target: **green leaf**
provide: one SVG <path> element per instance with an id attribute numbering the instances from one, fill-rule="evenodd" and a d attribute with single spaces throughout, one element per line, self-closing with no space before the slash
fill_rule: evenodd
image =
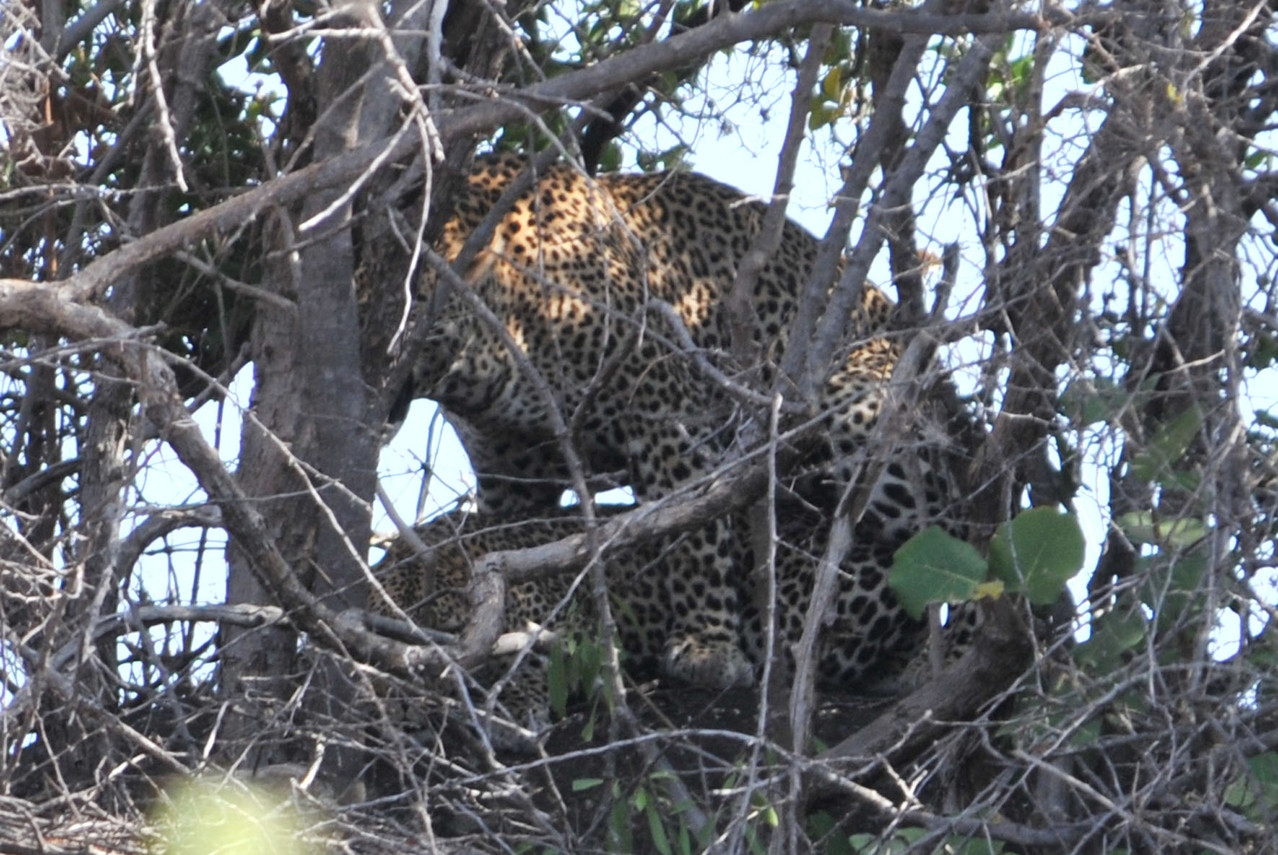
<path id="1" fill-rule="evenodd" d="M 644 810 L 648 803 L 648 795 L 646 789 L 639 788 L 632 797 L 631 801 L 635 810 L 640 811 Z"/>
<path id="2" fill-rule="evenodd" d="M 987 574 L 986 562 L 972 545 L 951 536 L 939 527 L 933 526 L 912 537 L 895 554 L 889 584 L 908 613 L 916 618 L 920 617 L 929 603 L 959 602 L 971 599 Z"/>
<path id="3" fill-rule="evenodd" d="M 1124 654 L 1143 643 L 1146 631 L 1146 622 L 1141 614 L 1134 612 L 1108 612 L 1093 622 L 1091 637 L 1073 650 L 1073 657 L 1080 666 L 1096 675 L 1110 673 L 1122 664 Z"/>
<path id="4" fill-rule="evenodd" d="M 655 804 L 649 804 L 645 812 L 648 820 L 649 829 L 652 840 L 654 846 L 661 855 L 673 855 L 669 839 Z"/>
<path id="5" fill-rule="evenodd" d="M 808 119 L 808 127 L 810 131 L 814 131 L 829 124 L 832 124 L 838 113 L 837 109 L 831 108 L 826 102 L 813 99 L 813 103 L 811 107 Z"/>
<path id="6" fill-rule="evenodd" d="M 1137 543 L 1152 544 L 1167 548 L 1186 548 L 1198 542 L 1208 533 L 1209 529 L 1203 520 L 1192 518 L 1173 520 L 1161 520 L 1151 511 L 1137 511 L 1120 515 L 1116 522 L 1130 540 Z"/>
<path id="7" fill-rule="evenodd" d="M 1201 428 L 1202 414 L 1197 408 L 1191 407 L 1169 422 L 1160 427 L 1150 439 L 1144 450 L 1134 455 L 1130 464 L 1131 473 L 1138 479 L 1148 481 L 1159 481 L 1174 471 Z"/>
<path id="8" fill-rule="evenodd" d="M 1030 78 L 1034 65 L 1034 58 L 1032 54 L 1028 54 L 1011 62 L 1010 67 L 1010 77 L 1013 83 L 1019 87 L 1024 87 L 1030 82 Z"/>
<path id="9" fill-rule="evenodd" d="M 1247 764 L 1261 791 L 1262 798 L 1268 805 L 1273 806 L 1278 803 L 1278 753 L 1270 751 L 1249 758 Z"/>
<path id="10" fill-rule="evenodd" d="M 977 586 L 972 598 L 974 600 L 979 600 L 986 599 L 995 600 L 1001 597 L 1007 587 L 1001 579 L 994 579 L 983 582 Z"/>
<path id="11" fill-rule="evenodd" d="M 1251 151 L 1244 159 L 1245 168 L 1254 170 L 1258 169 L 1269 161 L 1272 156 L 1270 152 L 1257 148 Z"/>
<path id="12" fill-rule="evenodd" d="M 1248 758 L 1247 763 L 1249 776 L 1233 781 L 1226 789 L 1224 795 L 1225 802 L 1231 806 L 1245 811 L 1250 817 L 1260 818 L 1278 804 L 1278 753 L 1270 751 Z M 1254 811 L 1257 806 L 1260 810 Z"/>
<path id="13" fill-rule="evenodd" d="M 610 813 L 609 829 L 610 847 L 611 851 L 620 852 L 634 852 L 634 843 L 630 820 L 630 810 L 624 800 L 618 800 L 613 803 Z"/>
<path id="14" fill-rule="evenodd" d="M 1021 513 L 1000 527 L 990 544 L 990 567 L 995 576 L 1003 580 L 1010 590 L 1023 593 L 1036 605 L 1049 605 L 1057 600 L 1069 579 L 1082 569 L 1085 552 L 1085 540 L 1077 521 L 1072 514 L 1058 512 L 1050 508 L 1036 508 Z"/>
<path id="15" fill-rule="evenodd" d="M 824 53 L 823 62 L 829 66 L 845 60 L 854 54 L 855 49 L 849 29 L 839 28 L 833 33 Z"/>
<path id="16" fill-rule="evenodd" d="M 1258 371 L 1269 368 L 1278 358 L 1278 338 L 1265 332 L 1260 332 L 1251 339 L 1250 347 L 1245 350 L 1245 362 L 1247 366 Z"/>
<path id="17" fill-rule="evenodd" d="M 850 836 L 848 839 L 849 847 L 856 853 L 878 851 L 878 838 L 874 835 L 863 833 L 859 833 Z"/>
<path id="18" fill-rule="evenodd" d="M 1086 720 L 1080 725 L 1072 729 L 1069 739 L 1069 744 L 1076 748 L 1090 748 L 1095 746 L 1101 738 L 1103 721 L 1099 717 Z"/>
<path id="19" fill-rule="evenodd" d="M 925 835 L 929 833 L 927 829 L 922 828 L 900 827 L 895 831 L 895 836 L 910 844 L 918 843 Z"/>
<path id="20" fill-rule="evenodd" d="M 605 781 L 600 778 L 581 778 L 573 780 L 571 787 L 573 792 L 580 792 L 590 790 L 602 785 Z"/>
<path id="21" fill-rule="evenodd" d="M 826 75 L 821 84 L 821 93 L 830 101 L 839 103 L 842 85 L 841 76 L 841 70 L 839 66 L 834 66 Z"/>
<path id="22" fill-rule="evenodd" d="M 832 816 L 828 812 L 822 811 L 810 816 L 808 820 L 809 830 L 809 835 L 820 847 L 816 851 L 823 852 L 827 855 L 855 855 L 855 850 L 849 842 L 848 837 L 840 832 L 837 824 Z"/>
<path id="23" fill-rule="evenodd" d="M 613 172 L 619 170 L 622 165 L 622 150 L 614 141 L 606 146 L 601 156 L 599 168 L 601 172 Z"/>
<path id="24" fill-rule="evenodd" d="M 971 837 L 951 836 L 948 840 L 948 844 L 945 851 L 959 855 L 1000 855 L 1005 851 L 1001 842 L 993 841 L 978 837 Z"/>

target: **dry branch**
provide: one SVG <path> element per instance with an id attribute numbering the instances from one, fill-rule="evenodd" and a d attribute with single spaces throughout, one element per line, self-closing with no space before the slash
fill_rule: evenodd
<path id="1" fill-rule="evenodd" d="M 794 27 L 823 22 L 847 26 L 896 28 L 903 32 L 926 34 L 1005 33 L 1020 29 L 1039 29 L 1062 21 L 1063 13 L 1053 12 L 1044 16 L 1002 13 L 953 15 L 902 13 L 863 8 L 850 0 L 783 0 L 744 15 L 725 16 L 684 35 L 640 47 L 589 67 L 511 92 L 490 103 L 453 110 L 435 118 L 440 139 L 445 143 L 484 132 L 527 115 L 574 103 L 652 73 L 677 67 L 745 41 L 763 38 Z M 367 144 L 350 152 L 281 177 L 137 239 L 90 264 L 63 285 L 80 301 L 104 292 L 115 281 L 146 264 L 213 235 L 234 231 L 272 207 L 292 205 L 314 192 L 354 180 L 378 162 L 393 162 L 418 150 L 420 141 L 406 134 L 388 148 L 384 141 Z"/>

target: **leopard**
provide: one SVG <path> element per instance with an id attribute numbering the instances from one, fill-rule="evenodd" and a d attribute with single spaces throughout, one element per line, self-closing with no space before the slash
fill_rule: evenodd
<path id="1" fill-rule="evenodd" d="M 450 633 L 461 633 L 470 611 L 467 592 L 475 563 L 489 553 L 538 547 L 588 530 L 583 517 L 566 512 L 508 522 L 484 513 L 458 511 L 414 527 L 417 538 L 429 548 L 424 554 L 403 538 L 394 538 L 372 571 L 380 586 L 368 609 L 377 615 L 406 617 L 419 627 Z M 886 584 L 896 541 L 858 538 L 839 568 L 835 613 L 820 637 L 817 656 L 818 685 L 877 696 L 897 689 L 897 678 L 914 659 L 924 639 L 924 623 L 903 612 Z M 625 674 L 635 683 L 661 677 L 664 643 L 677 610 L 670 589 L 662 583 L 662 559 L 679 546 L 676 535 L 657 544 L 644 543 L 602 553 L 617 647 Z M 509 633 L 552 632 L 555 643 L 598 637 L 595 609 L 582 571 L 551 575 L 510 585 L 506 593 L 504 630 Z M 787 536 L 809 537 L 821 528 L 805 524 L 782 525 L 775 560 L 775 633 L 771 647 L 785 674 L 793 671 L 792 653 L 807 620 L 817 553 L 826 545 L 819 538 L 797 543 Z M 493 704 L 511 721 L 538 731 L 551 725 L 552 715 L 547 676 L 550 661 L 540 646 L 522 652 L 497 655 L 473 675 L 482 688 L 494 690 Z M 751 663 L 753 677 L 762 674 L 768 651 L 768 609 L 750 594 L 744 573 L 738 573 L 742 655 Z M 734 561 L 754 565 L 749 545 L 734 553 Z"/>
<path id="2" fill-rule="evenodd" d="M 925 622 L 905 612 L 887 583 L 896 551 L 924 522 L 924 515 L 938 521 L 952 511 L 950 493 L 931 462 L 914 451 L 889 462 L 881 476 L 884 500 L 913 510 L 893 517 L 886 506 L 855 525 L 851 545 L 838 568 L 836 590 L 816 647 L 816 677 L 820 686 L 861 695 L 881 696 L 914 687 L 921 679 L 921 651 L 927 636 Z M 401 536 L 392 539 L 373 571 L 380 586 L 369 608 L 377 614 L 407 618 L 422 628 L 461 633 L 471 612 L 467 592 L 474 563 L 491 553 L 533 548 L 588 531 L 590 524 L 575 508 L 554 507 L 528 517 L 505 518 L 483 510 L 454 510 L 415 527 L 417 546 Z M 828 509 L 785 490 L 774 499 L 775 548 L 770 563 L 757 560 L 751 538 L 740 538 L 732 553 L 737 599 L 740 649 L 757 679 L 771 660 L 782 680 L 794 670 L 793 653 L 809 621 L 815 573 L 828 542 Z M 626 674 L 636 682 L 663 676 L 664 645 L 680 606 L 677 590 L 663 583 L 663 563 L 686 535 L 673 535 L 612 549 L 603 544 L 593 560 L 602 561 L 618 647 Z M 590 588 L 581 571 L 551 574 L 507 586 L 504 631 L 550 630 L 563 639 L 599 638 Z M 539 731 L 551 723 L 546 656 L 525 651 L 526 655 L 501 655 L 476 676 L 513 720 Z M 943 641 L 954 650 L 973 629 L 956 621 Z M 625 506 L 600 506 L 596 525 L 630 509 Z M 732 522 L 739 531 L 749 527 L 742 510 Z"/>
<path id="3" fill-rule="evenodd" d="M 708 484 L 726 462 L 741 455 L 746 426 L 759 424 L 758 400 L 743 400 L 735 388 L 772 389 L 821 244 L 788 218 L 782 225 L 779 243 L 753 282 L 745 347 L 735 334 L 728 298 L 743 259 L 762 231 L 767 205 L 693 171 L 605 174 L 592 178 L 568 163 L 538 169 L 522 192 L 505 192 L 531 170 L 527 157 L 492 154 L 476 160 L 416 279 L 416 299 L 427 340 L 413 369 L 411 396 L 434 400 L 460 429 L 477 476 L 479 516 L 515 520 L 542 513 L 582 477 L 616 472 L 641 503 L 655 501 Z M 660 660 L 663 674 L 695 684 L 725 687 L 752 683 L 756 670 L 743 645 L 742 563 L 733 556 L 745 539 L 739 517 L 724 515 L 687 534 L 663 554 L 658 578 L 668 600 Z M 821 389 L 820 477 L 842 488 L 852 480 L 851 456 L 864 443 L 884 403 L 887 385 L 902 349 L 894 331 L 895 303 L 881 290 L 865 282 L 847 319 L 835 363 Z M 491 235 L 471 255 L 466 243 L 494 217 Z"/>

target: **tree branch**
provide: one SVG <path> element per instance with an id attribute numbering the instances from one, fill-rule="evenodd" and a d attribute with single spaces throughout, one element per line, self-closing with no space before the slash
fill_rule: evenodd
<path id="1" fill-rule="evenodd" d="M 98 340 L 116 351 L 135 385 L 146 414 L 222 512 L 227 531 L 249 557 L 264 586 L 289 613 L 295 625 L 329 647 L 344 648 L 358 659 L 401 674 L 444 669 L 453 659 L 468 667 L 485 659 L 500 631 L 505 582 L 498 576 L 477 567 L 473 592 L 474 618 L 454 649 L 415 647 L 382 638 L 361 628 L 357 622 L 333 610 L 305 589 L 294 570 L 284 560 L 267 531 L 264 520 L 251 498 L 244 494 L 183 405 L 172 373 L 158 349 L 140 342 L 138 331 L 99 308 L 75 303 L 64 289 L 7 279 L 0 281 L 0 316 L 23 329 L 82 340 Z"/>
<path id="2" fill-rule="evenodd" d="M 747 14 L 724 16 L 696 30 L 665 41 L 644 46 L 587 68 L 507 93 L 492 102 L 455 110 L 436 118 L 439 135 L 444 143 L 486 131 L 525 115 L 529 110 L 539 112 L 576 102 L 650 73 L 677 67 L 743 41 L 759 39 L 793 27 L 822 22 L 846 26 L 898 28 L 902 32 L 925 34 L 1004 33 L 1019 29 L 1039 29 L 1055 23 L 1081 24 L 1090 20 L 1053 12 L 1041 16 L 1004 13 L 954 15 L 892 12 L 863 8 L 851 0 L 782 0 Z M 392 162 L 419 149 L 421 142 L 408 134 L 388 149 L 383 141 L 366 144 L 350 152 L 289 174 L 144 236 L 93 262 L 70 278 L 65 286 L 75 300 L 83 301 L 101 293 L 126 274 L 177 249 L 216 234 L 236 230 L 271 207 L 290 205 L 317 191 L 354 179 L 378 160 Z"/>

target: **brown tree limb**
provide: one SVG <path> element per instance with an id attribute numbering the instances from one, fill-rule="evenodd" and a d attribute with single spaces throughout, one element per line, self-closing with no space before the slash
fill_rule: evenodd
<path id="1" fill-rule="evenodd" d="M 1008 690 L 1024 671 L 1032 652 L 1030 631 L 1016 610 L 1011 598 L 1005 597 L 986 605 L 986 622 L 981 631 L 979 643 L 974 643 L 961 659 L 924 686 L 895 704 L 876 720 L 820 755 L 817 759 L 862 766 L 879 762 L 902 763 L 930 746 L 957 721 L 972 721 L 990 702 Z M 827 785 L 817 785 L 815 795 L 828 793 Z"/>

